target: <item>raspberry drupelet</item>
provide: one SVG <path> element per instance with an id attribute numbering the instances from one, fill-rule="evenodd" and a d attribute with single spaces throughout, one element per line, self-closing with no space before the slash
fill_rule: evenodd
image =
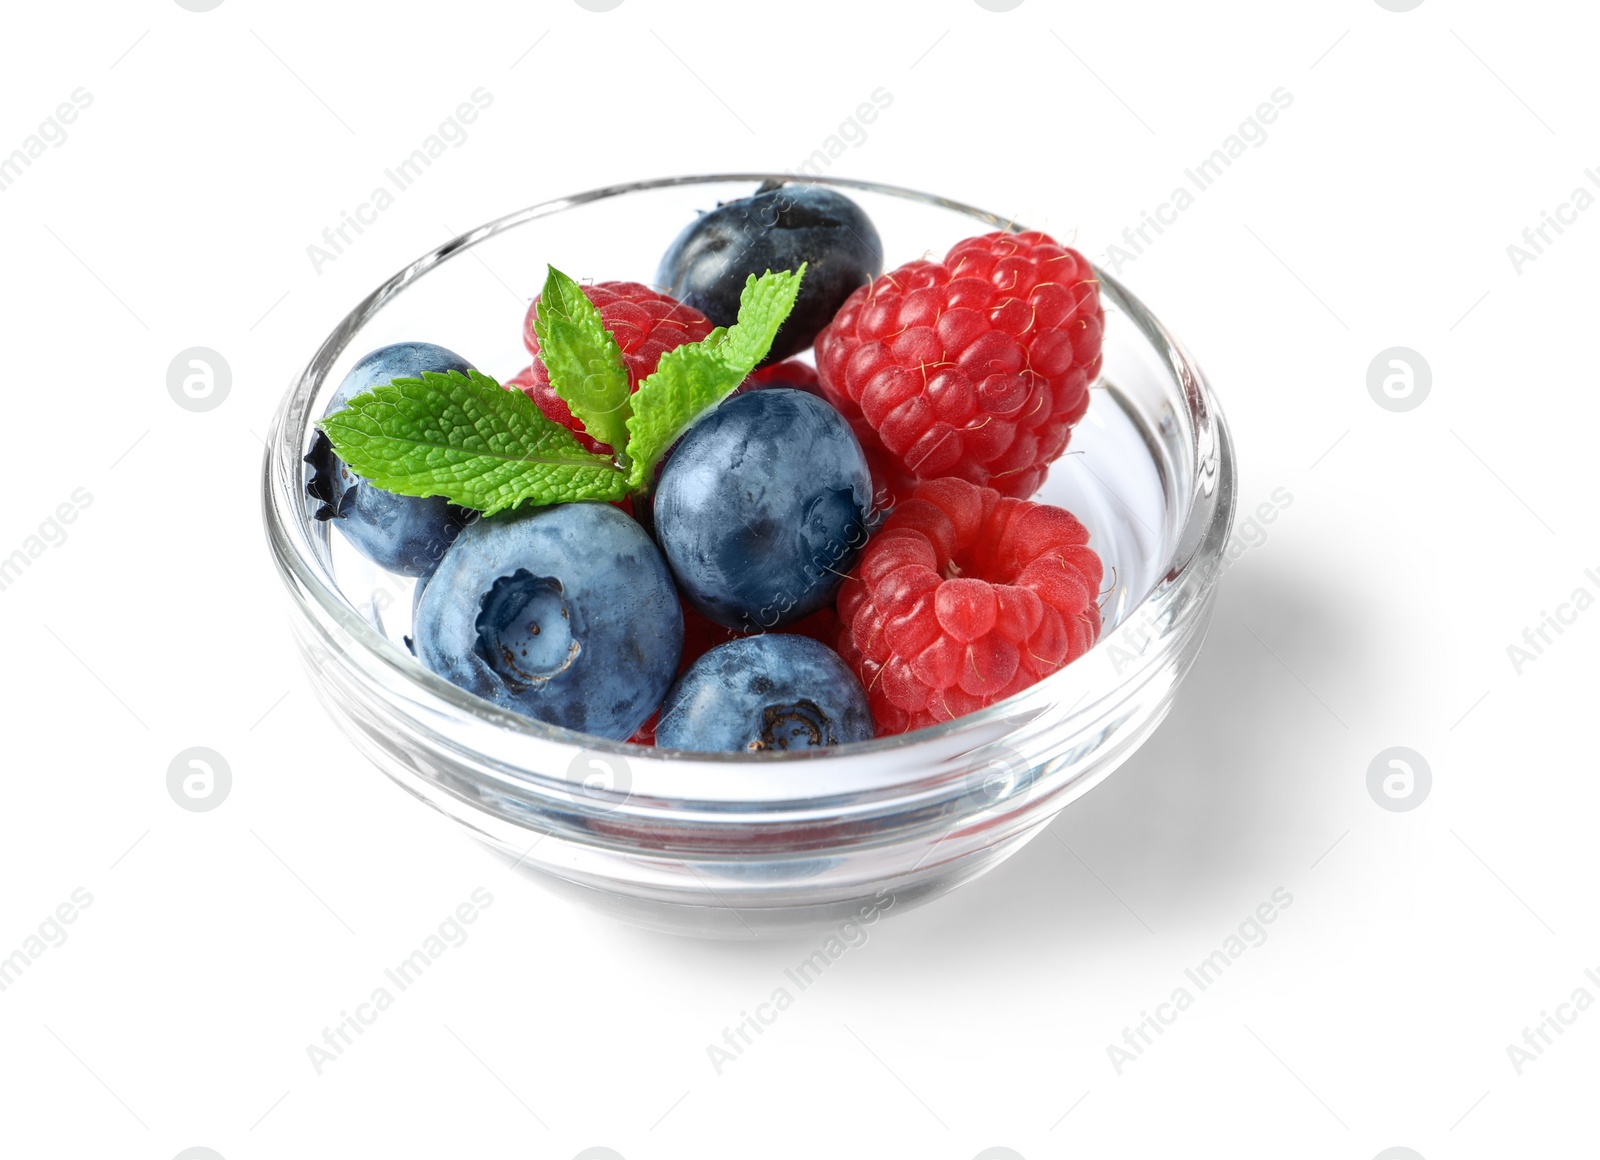
<path id="1" fill-rule="evenodd" d="M 879 736 L 897 733 L 960 717 L 1027 688 L 1088 651 L 1101 630 L 1098 598 L 1103 570 L 1084 526 L 1066 509 L 1011 498 L 953 477 L 919 483 L 865 548 L 858 567 L 844 583 L 838 599 L 838 652 L 866 687 Z"/>
<path id="2" fill-rule="evenodd" d="M 1084 256 L 1037 231 L 1018 233 L 997 232 L 961 241 L 939 262 L 919 259 L 887 274 L 854 292 L 816 342 L 818 371 L 825 396 L 850 419 L 870 458 L 875 444 L 915 481 L 954 476 L 1020 499 L 1032 495 L 1067 445 L 1072 427 L 1088 409 L 1089 389 L 1100 372 L 1104 314 L 1093 269 Z"/>
<path id="3" fill-rule="evenodd" d="M 656 370 L 660 358 L 671 349 L 706 338 L 714 326 L 698 311 L 640 283 L 612 281 L 582 287 L 584 293 L 598 309 L 606 327 L 616 338 L 629 374 L 631 391 Z M 523 337 L 526 348 L 535 356 L 533 363 L 504 385 L 520 388 L 547 417 L 573 431 L 579 443 L 592 452 L 607 454 L 612 450 L 589 437 L 550 384 L 548 372 L 539 356 L 540 346 L 533 328 L 539 299 L 535 298 L 524 319 Z"/>

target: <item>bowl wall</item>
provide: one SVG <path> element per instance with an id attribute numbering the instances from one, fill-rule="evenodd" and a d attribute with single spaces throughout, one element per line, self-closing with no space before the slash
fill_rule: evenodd
<path id="1" fill-rule="evenodd" d="M 1088 413 L 1036 499 L 1069 508 L 1085 522 L 1106 565 L 1102 640 L 1082 659 L 1018 696 L 947 725 L 816 754 L 704 755 L 643 748 L 578 735 L 502 712 L 423 670 L 406 651 L 413 581 L 381 571 L 309 515 L 301 460 L 313 422 L 354 360 L 375 347 L 409 338 L 446 345 L 502 381 L 528 364 L 520 322 L 550 263 L 581 279 L 652 281 L 658 255 L 696 212 L 749 193 L 766 175 L 674 179 L 602 190 L 520 211 L 448 242 L 387 281 L 341 322 L 285 396 L 268 439 L 263 499 L 271 552 L 292 599 L 292 632 L 325 706 L 363 752 L 403 787 L 460 822 L 519 869 L 634 923 L 689 933 L 746 938 L 909 908 L 991 868 L 1125 759 L 1161 720 L 1203 640 L 1234 506 L 1234 465 L 1225 425 L 1202 375 L 1157 321 L 1113 279 L 1100 274 L 1107 319 L 1103 374 Z M 1010 223 L 984 212 L 912 191 L 839 180 L 879 226 L 889 267 Z"/>

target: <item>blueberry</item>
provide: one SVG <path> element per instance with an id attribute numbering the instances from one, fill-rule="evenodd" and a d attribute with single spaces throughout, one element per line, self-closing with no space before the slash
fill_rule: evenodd
<path id="1" fill-rule="evenodd" d="M 305 460 L 309 464 L 307 492 L 319 505 L 314 513 L 317 520 L 331 520 L 359 552 L 385 569 L 410 576 L 425 576 L 433 569 L 462 528 L 476 518 L 475 514 L 440 497 L 421 498 L 397 495 L 378 488 L 349 470 L 334 452 L 330 440 L 318 430 Z M 424 372 L 469 371 L 472 367 L 457 354 L 434 344 L 407 342 L 379 348 L 362 357 L 345 378 L 324 411 L 324 417 L 343 408 L 353 397 L 396 378 L 415 377 Z"/>
<path id="2" fill-rule="evenodd" d="M 687 750 L 744 752 L 817 748 L 871 739 L 874 734 L 868 700 L 857 678 L 833 651 L 811 638 L 774 632 L 740 639 L 716 647 L 693 663 L 665 697 L 657 730 L 657 745 Z"/>
<path id="3" fill-rule="evenodd" d="M 798 390 L 777 388 L 734 396 L 705 415 L 684 436 L 660 473 L 653 506 L 657 534 L 684 599 L 712 621 L 743 631 L 764 630 L 792 623 L 829 603 L 866 541 L 873 486 L 866 459 L 846 420 L 825 401 Z"/>
<path id="4" fill-rule="evenodd" d="M 794 309 L 780 330 L 765 362 L 772 363 L 809 348 L 852 292 L 883 272 L 883 246 L 873 223 L 856 203 L 832 189 L 816 185 L 767 183 L 751 196 L 722 204 L 685 227 L 663 257 L 656 278 L 672 296 L 702 312 L 716 326 L 731 326 L 737 319 L 740 296 L 750 274 L 798 269 L 802 262 L 809 264 Z"/>
<path id="5" fill-rule="evenodd" d="M 433 574 L 437 569 L 439 562 L 436 561 L 426 574 L 416 578 L 413 589 L 411 608 L 411 622 L 414 627 L 417 622 L 419 609 L 424 591 Z M 409 634 L 403 638 L 408 649 L 415 655 L 416 651 L 414 636 Z"/>
<path id="6" fill-rule="evenodd" d="M 427 668 L 480 697 L 554 725 L 615 740 L 627 740 L 656 709 L 677 672 L 683 644 L 683 614 L 660 551 L 636 522 L 609 504 L 584 502 L 559 505 L 480 520 L 461 533 L 424 589 L 413 628 L 418 657 Z"/>

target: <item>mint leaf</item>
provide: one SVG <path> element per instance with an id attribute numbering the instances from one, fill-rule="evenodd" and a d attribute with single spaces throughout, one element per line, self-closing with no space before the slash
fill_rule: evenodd
<path id="1" fill-rule="evenodd" d="M 767 354 L 780 326 L 793 308 L 806 267 L 803 263 L 799 271 L 751 275 L 742 293 L 738 319 L 733 328 L 717 328 L 702 341 L 679 347 L 662 356 L 655 372 L 642 382 L 631 399 L 632 415 L 627 420 L 630 488 L 649 488 L 657 461 L 695 418 L 730 394 Z"/>
<path id="2" fill-rule="evenodd" d="M 759 278 L 750 276 L 742 293 L 736 323 L 728 329 L 720 347 L 724 358 L 731 364 L 743 367 L 741 375 L 748 375 L 766 356 L 781 326 L 793 309 L 808 264 L 802 263 L 798 271 L 767 272 Z M 709 344 L 714 336 L 708 336 Z"/>
<path id="3" fill-rule="evenodd" d="M 628 438 L 625 422 L 629 414 L 629 376 L 616 338 L 607 330 L 599 312 L 574 280 L 551 265 L 536 310 L 534 329 L 553 390 L 564 401 L 590 437 L 621 452 Z"/>
<path id="4" fill-rule="evenodd" d="M 628 492 L 627 474 L 607 459 L 587 452 L 567 429 L 547 418 L 520 390 L 508 390 L 486 375 L 453 371 L 446 374 L 426 372 L 419 378 L 399 378 L 353 398 L 347 407 L 318 423 L 349 468 L 379 488 L 407 496 L 438 496 L 488 515 L 525 503 L 541 505 L 581 500 L 618 500 Z"/>
<path id="5" fill-rule="evenodd" d="M 746 375 L 725 361 L 710 344 L 727 334 L 720 327 L 701 342 L 680 346 L 662 357 L 655 372 L 641 384 L 633 399 L 633 414 L 626 423 L 631 434 L 627 447 L 630 463 L 629 486 L 636 490 L 649 486 L 657 461 L 698 414 L 720 402 L 736 388 Z"/>

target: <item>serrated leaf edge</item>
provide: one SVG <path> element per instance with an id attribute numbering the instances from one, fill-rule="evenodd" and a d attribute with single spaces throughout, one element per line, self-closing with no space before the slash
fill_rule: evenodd
<path id="1" fill-rule="evenodd" d="M 749 274 L 741 295 L 739 317 L 732 327 L 715 329 L 699 342 L 678 347 L 662 356 L 655 371 L 643 380 L 633 395 L 635 402 L 655 383 L 671 358 L 694 347 L 719 358 L 732 377 L 731 385 L 719 392 L 713 400 L 693 413 L 665 439 L 660 447 L 648 449 L 639 444 L 635 410 L 626 421 L 629 437 L 626 453 L 628 460 L 630 489 L 636 491 L 645 488 L 661 456 L 700 418 L 726 400 L 769 352 L 778 332 L 793 310 L 808 264 L 803 262 L 797 270 L 775 272 L 769 269 L 762 275 Z M 746 309 L 765 286 L 771 285 L 770 278 L 788 290 L 788 303 L 770 337 L 748 361 L 729 362 L 725 353 L 732 344 L 741 325 L 749 326 L 745 319 Z M 678 363 L 691 356 L 685 355 L 673 361 Z"/>
<path id="2" fill-rule="evenodd" d="M 608 489 L 606 494 L 587 498 L 606 500 L 621 499 L 628 489 L 627 474 L 608 458 L 585 451 L 570 430 L 548 418 L 523 392 L 507 389 L 490 376 L 475 371 L 423 372 L 420 376 L 396 378 L 351 398 L 343 409 L 318 421 L 315 425 L 333 444 L 333 452 L 348 464 L 352 446 L 347 442 L 342 448 L 336 436 L 345 431 L 365 438 L 403 441 L 428 451 L 444 451 L 505 464 L 571 468 L 575 479 L 582 472 L 608 473 L 616 477 L 617 486 Z M 367 431 L 354 424 L 357 418 L 378 422 L 376 417 L 363 412 L 371 404 L 394 406 L 405 397 L 404 388 L 420 386 L 442 393 L 467 384 L 492 397 L 489 392 L 501 392 L 504 402 L 537 442 L 553 438 L 559 445 L 563 439 L 571 445 L 571 452 L 554 455 L 513 455 L 428 440 L 398 440 L 393 436 Z M 537 506 L 569 501 L 548 498 L 550 491 L 516 494 L 517 475 L 495 485 L 494 490 L 510 497 L 480 509 L 435 486 L 428 492 L 488 516 L 533 501 Z M 414 493 L 399 490 L 404 473 L 381 471 L 389 486 L 351 466 L 351 470 L 384 489 L 407 495 Z"/>
<path id="3" fill-rule="evenodd" d="M 625 427 L 627 417 L 631 414 L 630 393 L 626 389 L 629 377 L 619 344 L 598 310 L 577 281 L 552 265 L 547 265 L 547 278 L 535 308 L 534 330 L 541 344 L 541 355 L 552 389 L 564 401 L 587 435 L 599 442 L 620 451 L 609 432 L 593 430 L 589 416 L 612 415 L 621 412 Z M 585 324 L 592 325 L 601 335 L 602 357 L 608 362 L 605 371 L 620 376 L 625 388 L 619 406 L 610 411 L 601 412 L 581 403 L 570 394 L 572 387 L 542 353 L 550 344 L 549 329 L 553 324 L 582 330 Z M 552 290 L 557 291 L 558 302 L 551 302 Z"/>

